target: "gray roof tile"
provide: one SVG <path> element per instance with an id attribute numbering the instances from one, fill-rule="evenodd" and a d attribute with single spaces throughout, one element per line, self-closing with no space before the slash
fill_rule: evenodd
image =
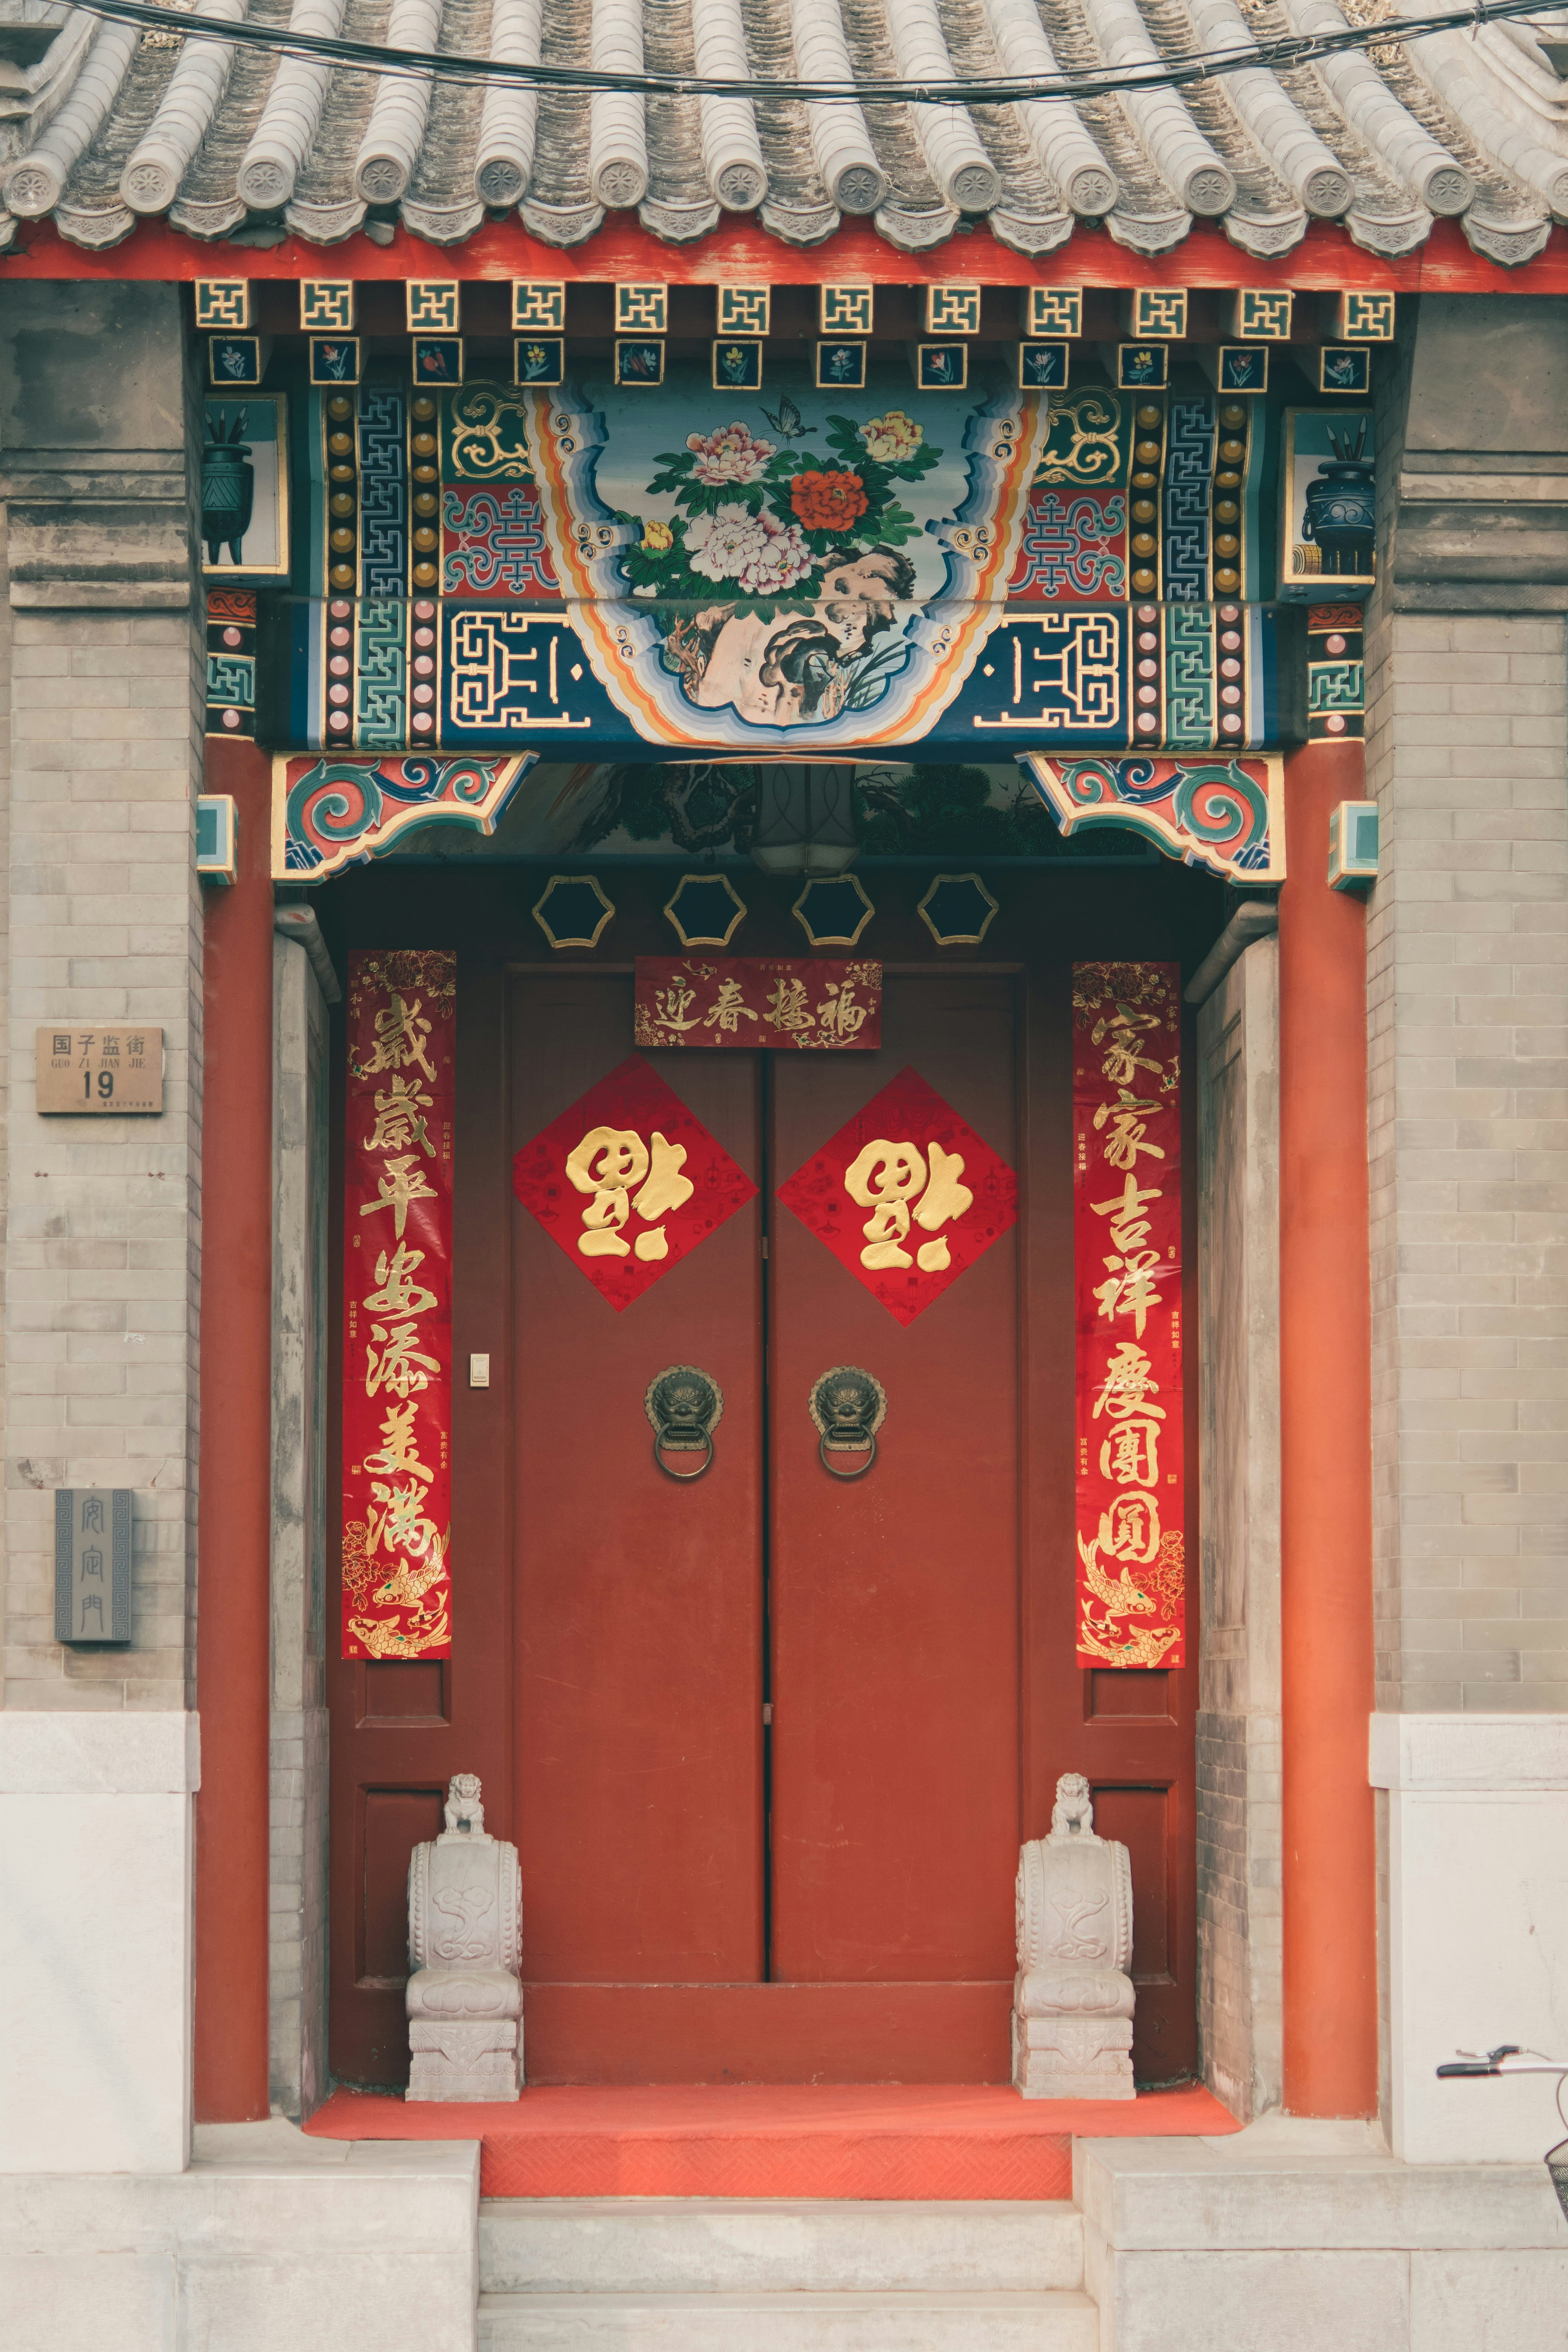
<path id="1" fill-rule="evenodd" d="M 515 207 L 536 237 L 567 248 L 622 208 L 672 244 L 701 237 L 728 212 L 748 211 L 784 243 L 809 247 L 848 215 L 868 212 L 891 245 L 919 254 L 949 237 L 962 215 L 987 215 L 999 239 L 1028 254 L 1067 246 L 1079 219 L 1097 218 L 1132 251 L 1169 251 L 1200 217 L 1218 218 L 1236 245 L 1258 256 L 1288 253 L 1316 215 L 1342 219 L 1359 247 L 1392 257 L 1416 248 L 1439 214 L 1458 214 L 1475 249 L 1507 265 L 1531 259 L 1568 209 L 1568 100 L 1525 20 L 1379 46 L 1277 74 L 1258 65 L 1190 88 L 1056 101 L 970 106 L 601 93 L 429 83 L 103 23 L 37 0 L 0 0 L 0 22 L 58 23 L 53 47 L 0 100 L 0 246 L 24 219 L 51 215 L 65 236 L 92 249 L 112 245 L 158 213 L 194 236 L 218 239 L 260 215 L 325 246 L 353 233 L 375 206 L 437 246 L 460 243 L 492 209 Z M 203 12 L 464 57 L 779 79 L 962 78 L 1094 68 L 1336 28 L 1385 13 L 1384 0 L 202 0 Z"/>

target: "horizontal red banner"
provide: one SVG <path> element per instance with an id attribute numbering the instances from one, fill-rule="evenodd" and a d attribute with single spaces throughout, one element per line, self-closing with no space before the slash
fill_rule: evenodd
<path id="1" fill-rule="evenodd" d="M 876 1050 L 880 1045 L 882 969 L 880 961 L 689 957 L 685 959 L 639 958 L 636 963 L 634 1043 L 639 1047 L 721 1047 Z"/>

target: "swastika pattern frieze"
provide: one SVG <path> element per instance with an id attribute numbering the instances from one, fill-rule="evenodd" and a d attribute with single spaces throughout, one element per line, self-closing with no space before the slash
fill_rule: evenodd
<path id="1" fill-rule="evenodd" d="M 725 286 L 718 289 L 717 330 L 719 336 L 767 336 L 770 331 L 771 296 L 769 288 Z"/>
<path id="2" fill-rule="evenodd" d="M 565 331 L 565 286 L 563 281 L 515 280 L 511 282 L 512 316 L 511 320 L 513 331 L 560 334 Z"/>
<path id="3" fill-rule="evenodd" d="M 355 321 L 354 281 L 351 280 L 321 279 L 302 279 L 300 284 L 300 320 L 301 331 L 327 334 L 346 334 L 353 331 Z"/>
<path id="4" fill-rule="evenodd" d="M 460 326 L 460 286 L 458 281 L 437 280 L 409 280 L 405 286 L 406 324 L 407 331 L 443 335 L 457 335 Z"/>
<path id="5" fill-rule="evenodd" d="M 873 289 L 868 285 L 845 284 L 824 284 L 819 289 L 819 331 L 824 337 L 871 334 L 873 317 Z"/>
<path id="6" fill-rule="evenodd" d="M 357 607 L 356 685 L 356 736 L 360 746 L 375 750 L 401 750 L 408 739 L 406 641 L 408 606 L 403 598 L 362 601 Z"/>
<path id="7" fill-rule="evenodd" d="M 615 288 L 615 323 L 617 335 L 662 335 L 668 331 L 668 291 L 667 285 L 649 283 L 617 283 Z"/>
<path id="8" fill-rule="evenodd" d="M 980 331 L 980 287 L 976 284 L 949 284 L 928 286 L 925 299 L 925 331 L 932 335 L 974 335 Z"/>
<path id="9" fill-rule="evenodd" d="M 1209 593 L 1210 514 L 1215 441 L 1215 403 L 1209 395 L 1170 401 L 1164 490 L 1164 594 L 1168 600 L 1199 602 Z"/>
<path id="10" fill-rule="evenodd" d="M 405 595 L 408 588 L 407 505 L 405 403 L 400 391 L 380 386 L 361 388 L 359 398 L 361 558 L 361 593 L 367 597 Z"/>
<path id="11" fill-rule="evenodd" d="M 251 326 L 250 281 L 241 278 L 197 279 L 195 283 L 195 324 L 198 331 L 246 331 Z"/>

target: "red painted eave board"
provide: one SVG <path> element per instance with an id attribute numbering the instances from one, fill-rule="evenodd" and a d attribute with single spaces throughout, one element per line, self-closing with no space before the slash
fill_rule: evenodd
<path id="1" fill-rule="evenodd" d="M 312 2137 L 355 2140 L 479 2140 L 482 2194 L 492 2197 L 700 2196 L 913 2200 L 1035 2200 L 1069 2197 L 1073 2137 L 1214 2137 L 1239 2130 L 1237 2121 L 1201 2085 L 1142 2094 L 1133 2102 L 1026 2101 L 1005 2085 L 787 2085 L 530 2087 L 515 2105 L 409 2104 L 395 2095 L 337 2090 L 304 2126 Z"/>
<path id="2" fill-rule="evenodd" d="M 412 277 L 489 280 L 532 278 L 594 282 L 647 278 L 673 284 L 733 282 L 812 285 L 843 278 L 901 285 L 937 282 L 958 275 L 991 285 L 1060 284 L 1120 289 L 1163 285 L 1206 288 L 1289 287 L 1303 290 L 1376 289 L 1558 294 L 1568 292 L 1568 231 L 1553 226 L 1542 257 L 1515 269 L 1504 268 L 1472 253 L 1457 221 L 1440 219 L 1419 251 L 1395 262 L 1363 252 L 1338 223 L 1315 222 L 1291 254 L 1269 260 L 1245 254 L 1214 225 L 1199 225 L 1170 253 L 1152 258 L 1127 251 L 1102 230 L 1080 229 L 1054 255 L 1033 260 L 1000 244 L 984 225 L 919 257 L 900 253 L 864 222 L 847 222 L 822 244 L 805 249 L 784 245 L 746 216 L 731 216 L 709 236 L 688 247 L 664 245 L 628 215 L 616 215 L 585 243 L 565 251 L 536 241 L 514 218 L 487 223 L 457 247 L 437 247 L 397 227 L 389 245 L 377 245 L 362 232 L 328 247 L 290 236 L 270 248 L 196 240 L 159 219 L 142 222 L 119 245 L 96 254 L 68 243 L 49 222 L 23 226 L 16 245 L 0 258 L 0 283 L 6 278 L 183 281 L 216 276 L 283 280 L 324 277 L 401 282 Z"/>

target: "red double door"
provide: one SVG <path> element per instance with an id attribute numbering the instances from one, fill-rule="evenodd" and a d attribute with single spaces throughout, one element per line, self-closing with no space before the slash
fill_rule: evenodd
<path id="1" fill-rule="evenodd" d="M 879 1053 L 673 1052 L 647 1056 L 758 1192 L 622 1314 L 509 1191 L 510 1158 L 626 1057 L 632 1023 L 629 974 L 497 974 L 470 997 L 458 1065 L 477 1082 L 459 1120 L 458 1349 L 490 1352 L 492 1387 L 458 1396 L 454 1657 L 441 1664 L 334 1668 L 333 2070 L 342 2080 L 401 2080 L 401 1880 L 413 1838 L 433 1833 L 445 1774 L 480 1770 L 491 1824 L 521 1854 L 528 2075 L 532 2080 L 1005 2080 L 1018 1842 L 1047 1828 L 1057 1774 L 1085 1769 L 1100 1792 L 1099 1825 L 1133 1848 L 1142 2076 L 1175 2079 L 1194 2064 L 1191 1675 L 1086 1673 L 1073 1663 L 1071 1235 L 1066 1026 L 1023 975 L 945 971 L 888 976 Z M 1020 1177 L 1020 1218 L 907 1328 L 773 1195 L 894 1074 L 910 1066 Z M 723 1396 L 711 1467 L 687 1485 L 660 1472 L 644 1405 L 650 1380 L 674 1364 L 700 1368 Z M 873 1375 L 888 1397 L 875 1466 L 851 1482 L 825 1470 L 807 1398 L 824 1371 L 849 1364 Z"/>

